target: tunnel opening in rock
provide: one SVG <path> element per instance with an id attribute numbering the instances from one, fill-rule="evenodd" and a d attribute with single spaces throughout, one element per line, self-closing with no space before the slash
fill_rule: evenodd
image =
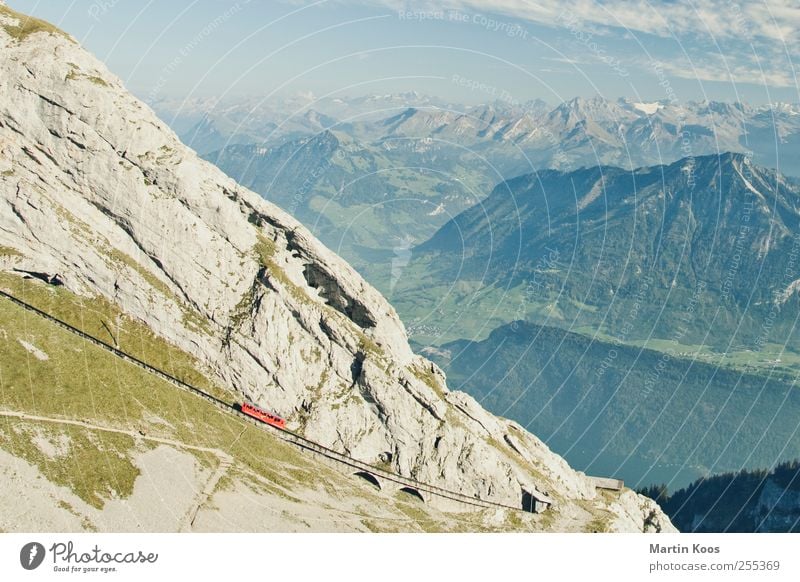
<path id="1" fill-rule="evenodd" d="M 424 503 L 425 501 L 420 491 L 414 488 L 410 487 L 402 487 L 399 491 L 407 496 Z"/>
<path id="2" fill-rule="evenodd" d="M 359 471 L 353 474 L 360 478 L 369 483 L 378 489 L 382 489 L 381 485 L 379 481 L 375 476 L 370 473 L 366 471 Z"/>

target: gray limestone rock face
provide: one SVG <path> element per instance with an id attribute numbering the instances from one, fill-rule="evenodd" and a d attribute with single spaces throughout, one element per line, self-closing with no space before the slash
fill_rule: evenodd
<path id="1" fill-rule="evenodd" d="M 490 415 L 466 394 L 448 391 L 442 370 L 411 352 L 403 325 L 387 300 L 287 213 L 240 186 L 188 148 L 99 61 L 64 34 L 43 32 L 13 39 L 2 25 L 14 24 L 13 13 L 0 11 L 0 245 L 15 252 L 0 255 L 0 267 L 57 275 L 68 289 L 87 298 L 102 296 L 176 346 L 196 357 L 215 378 L 253 401 L 285 417 L 291 430 L 366 462 L 390 465 L 393 471 L 472 496 L 520 507 L 523 490 L 547 493 L 560 505 L 593 500 L 597 495 L 589 480 L 515 423 Z M 668 519 L 650 502 L 655 518 L 639 507 L 649 502 L 631 493 L 619 509 L 615 529 L 642 532 L 655 520 L 662 531 L 672 529 Z"/>

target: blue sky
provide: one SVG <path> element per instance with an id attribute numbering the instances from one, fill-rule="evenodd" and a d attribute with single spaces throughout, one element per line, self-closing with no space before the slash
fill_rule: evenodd
<path id="1" fill-rule="evenodd" d="M 553 103 L 576 96 L 632 97 L 646 102 L 676 96 L 680 101 L 710 99 L 759 103 L 800 100 L 794 63 L 800 58 L 800 8 L 795 0 L 658 0 L 573 0 L 568 4 L 560 0 L 448 0 L 433 3 L 398 0 L 325 0 L 317 2 L 258 0 L 63 0 L 9 0 L 10 7 L 48 20 L 68 31 L 105 62 L 138 95 L 147 99 L 306 92 L 350 95 L 412 90 L 470 103 L 492 100 L 497 94 L 519 101 L 537 98 Z"/>

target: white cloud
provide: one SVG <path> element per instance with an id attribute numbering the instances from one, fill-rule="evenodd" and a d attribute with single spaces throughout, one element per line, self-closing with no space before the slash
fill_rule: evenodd
<path id="1" fill-rule="evenodd" d="M 675 76 L 700 80 L 758 84 L 779 87 L 797 87 L 793 60 L 800 56 L 800 3 L 795 0 L 497 0 L 338 0 L 346 2 L 386 6 L 394 10 L 440 11 L 457 10 L 473 13 L 498 14 L 530 21 L 555 28 L 577 25 L 594 36 L 609 35 L 632 40 L 633 35 L 642 33 L 673 39 L 677 44 L 665 70 Z M 619 55 L 621 62 L 631 62 L 631 54 Z"/>
<path id="2" fill-rule="evenodd" d="M 718 39 L 768 39 L 782 43 L 797 44 L 796 32 L 800 27 L 800 7 L 795 0 L 673 0 L 667 1 L 625 0 L 522 0 L 440 0 L 435 2 L 428 0 L 362 0 L 362 3 L 388 6 L 396 10 L 407 9 L 430 11 L 439 10 L 468 10 L 502 14 L 551 26 L 558 26 L 565 16 L 577 18 L 585 26 L 614 27 L 666 37 L 693 35 L 711 36 Z"/>
<path id="3" fill-rule="evenodd" d="M 693 80 L 723 82 L 733 84 L 752 84 L 770 87 L 795 87 L 797 82 L 790 67 L 781 66 L 780 56 L 774 59 L 766 58 L 758 60 L 752 57 L 746 58 L 729 55 L 724 56 L 712 53 L 693 57 L 691 61 L 683 57 L 659 61 L 660 68 L 670 76 Z M 652 62 L 638 61 L 637 66 L 643 70 L 652 69 Z"/>
<path id="4" fill-rule="evenodd" d="M 585 62 L 575 59 L 567 57 L 555 57 L 539 56 L 541 60 L 554 62 L 567 64 L 572 65 L 582 65 L 586 64 Z"/>

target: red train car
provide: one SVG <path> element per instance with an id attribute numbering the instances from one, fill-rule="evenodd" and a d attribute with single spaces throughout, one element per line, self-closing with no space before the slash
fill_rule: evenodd
<path id="1" fill-rule="evenodd" d="M 286 421 L 282 418 L 266 411 L 256 406 L 246 402 L 241 403 L 241 411 L 246 414 L 263 422 L 283 429 L 286 425 Z"/>

